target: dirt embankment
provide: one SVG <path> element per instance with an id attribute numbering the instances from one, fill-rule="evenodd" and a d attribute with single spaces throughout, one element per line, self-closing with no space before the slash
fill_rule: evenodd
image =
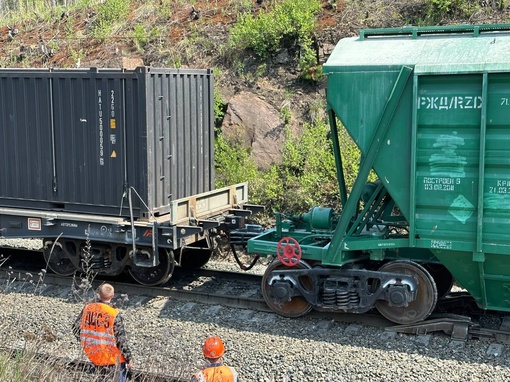
<path id="1" fill-rule="evenodd" d="M 324 110 L 324 79 L 302 81 L 295 51 L 284 49 L 263 63 L 247 51 L 244 57 L 232 57 L 228 49 L 229 30 L 243 12 L 250 12 L 255 15 L 269 6 L 269 1 L 196 0 L 193 4 L 163 1 L 134 2 L 124 22 L 115 24 L 111 36 L 103 39 L 93 37 L 98 23 L 98 10 L 101 3 L 78 11 L 68 10 L 51 12 L 50 16 L 35 12 L 30 19 L 13 25 L 0 25 L 0 67 L 133 67 L 137 66 L 215 68 L 216 89 L 228 105 L 223 128 L 225 132 L 240 135 L 248 146 L 252 147 L 254 157 L 262 167 L 279 160 L 285 122 L 294 131 L 299 131 L 303 123 L 309 122 Z M 362 28 L 399 27 L 423 23 L 430 15 L 430 0 L 323 0 L 314 35 L 318 64 L 324 64 L 339 38 L 356 35 Z M 465 1 L 465 9 L 450 9 L 434 22 L 440 24 L 481 23 L 501 23 L 509 20 L 509 9 L 499 0 L 482 0 L 478 3 Z"/>

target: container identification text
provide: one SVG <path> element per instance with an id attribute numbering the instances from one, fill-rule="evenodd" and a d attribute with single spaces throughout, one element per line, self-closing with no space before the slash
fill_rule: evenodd
<path id="1" fill-rule="evenodd" d="M 103 120 L 102 99 L 102 94 L 101 89 L 98 89 L 98 108 L 99 136 L 99 164 L 100 166 L 104 166 L 104 132 Z"/>
<path id="2" fill-rule="evenodd" d="M 496 185 L 494 186 L 489 186 L 488 189 L 488 193 L 493 194 L 510 194 L 510 180 L 506 180 L 498 179 L 500 180 L 496 180 Z"/>
<path id="3" fill-rule="evenodd" d="M 482 96 L 422 96 L 418 98 L 418 109 L 433 109 L 440 110 L 463 109 L 481 109 L 482 105 Z"/>
<path id="4" fill-rule="evenodd" d="M 424 177 L 423 179 L 424 189 L 428 191 L 455 191 L 455 185 L 459 185 L 461 182 L 461 178 L 455 177 L 456 178 L 438 177 Z"/>

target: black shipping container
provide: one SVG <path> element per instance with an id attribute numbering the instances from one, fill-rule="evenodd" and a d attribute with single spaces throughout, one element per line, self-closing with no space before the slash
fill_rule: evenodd
<path id="1" fill-rule="evenodd" d="M 126 216 L 133 213 L 135 217 L 168 214 L 170 201 L 209 191 L 214 189 L 213 75 L 210 70 L 140 68 L 134 70 L 116 69 L 0 69 L 0 206 Z M 132 212 L 128 207 L 131 198 Z"/>

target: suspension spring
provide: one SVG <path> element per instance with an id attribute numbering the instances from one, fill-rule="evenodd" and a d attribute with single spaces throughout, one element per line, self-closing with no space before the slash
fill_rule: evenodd
<path id="1" fill-rule="evenodd" d="M 340 307 L 346 307 L 349 305 L 350 299 L 349 295 L 350 295 L 349 291 L 343 290 L 337 290 L 336 293 L 336 305 Z"/>
<path id="2" fill-rule="evenodd" d="M 324 304 L 329 305 L 335 305 L 336 301 L 336 293 L 335 289 L 326 288 L 323 292 L 323 300 Z"/>

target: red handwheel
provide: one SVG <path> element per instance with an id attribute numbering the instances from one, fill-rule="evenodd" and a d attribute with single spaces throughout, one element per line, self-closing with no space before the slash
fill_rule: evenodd
<path id="1" fill-rule="evenodd" d="M 281 263 L 289 267 L 294 266 L 298 264 L 301 258 L 302 252 L 301 248 L 297 240 L 291 237 L 284 237 L 278 242 L 277 249 L 277 256 Z"/>

